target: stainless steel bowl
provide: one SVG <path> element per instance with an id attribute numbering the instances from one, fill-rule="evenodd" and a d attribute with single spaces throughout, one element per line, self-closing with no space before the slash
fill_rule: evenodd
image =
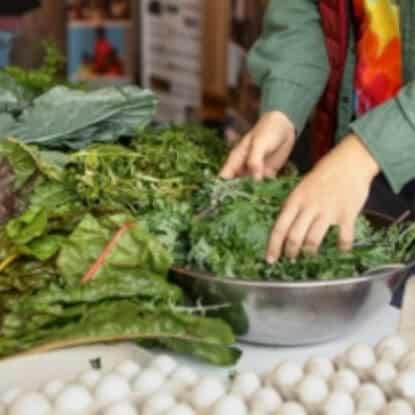
<path id="1" fill-rule="evenodd" d="M 202 298 L 205 304 L 228 305 L 216 314 L 228 321 L 233 327 L 240 341 L 257 344 L 277 346 L 296 346 L 326 342 L 338 338 L 355 329 L 380 309 L 390 303 L 394 290 L 406 275 L 406 268 L 398 269 L 391 268 L 361 277 L 324 282 L 297 282 L 293 283 L 277 282 L 258 282 L 230 279 L 223 279 L 203 273 L 180 269 L 175 269 L 177 281 L 192 293 L 193 298 L 198 297 Z"/>

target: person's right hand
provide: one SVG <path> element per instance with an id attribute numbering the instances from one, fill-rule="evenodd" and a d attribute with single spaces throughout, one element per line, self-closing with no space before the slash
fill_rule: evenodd
<path id="1" fill-rule="evenodd" d="M 255 126 L 241 141 L 232 151 L 220 173 L 220 176 L 225 179 L 232 179 L 247 175 L 251 175 L 257 180 L 261 180 L 267 177 L 275 177 L 278 173 L 286 164 L 294 146 L 295 140 L 295 128 L 293 124 L 285 114 L 276 111 L 267 113 L 263 115 Z"/>

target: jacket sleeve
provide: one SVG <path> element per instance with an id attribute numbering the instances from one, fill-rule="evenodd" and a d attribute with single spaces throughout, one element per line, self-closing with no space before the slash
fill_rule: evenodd
<path id="1" fill-rule="evenodd" d="M 415 178 L 415 82 L 411 82 L 402 88 L 396 97 L 377 107 L 355 121 L 351 125 L 351 129 L 360 137 L 379 164 L 383 172 L 387 178 L 395 192 L 399 193 L 406 184 L 411 180 Z"/>
<path id="2" fill-rule="evenodd" d="M 261 108 L 262 112 L 277 110 L 285 113 L 295 125 L 297 132 L 301 133 L 308 119 L 319 99 L 326 85 L 329 74 L 329 63 L 320 21 L 320 15 L 317 7 L 316 0 L 270 0 L 264 22 L 264 28 L 263 33 L 250 52 L 248 58 L 248 63 L 251 74 L 262 91 L 262 97 Z"/>

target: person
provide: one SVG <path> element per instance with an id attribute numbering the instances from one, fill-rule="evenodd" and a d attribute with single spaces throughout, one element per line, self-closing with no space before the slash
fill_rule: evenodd
<path id="1" fill-rule="evenodd" d="M 113 49 L 111 44 L 108 38 L 107 39 L 107 34 L 105 28 L 100 26 L 96 30 L 96 37 L 94 47 L 94 72 L 97 74 L 105 74 L 107 70 L 109 58 Z"/>
<path id="2" fill-rule="evenodd" d="M 287 1 L 270 0 L 265 18 L 263 33 L 249 54 L 248 65 L 262 92 L 262 115 L 254 127 L 232 151 L 220 174 L 223 178 L 230 179 L 244 175 L 252 175 L 258 180 L 275 176 L 287 162 L 298 138 L 305 130 L 309 130 L 314 165 L 287 199 L 271 233 L 266 261 L 273 264 L 284 255 L 294 259 L 302 252 L 315 255 L 330 227 L 338 226 L 339 250 L 348 251 L 353 247 L 355 222 L 379 178 L 397 195 L 415 176 L 415 61 L 415 3 L 411 0 L 294 0 Z M 305 127 L 311 118 L 309 128 Z"/>
<path id="3" fill-rule="evenodd" d="M 40 6 L 40 0 L 17 0 L 13 1 L 6 1 L 0 2 L 0 69 L 9 63 L 9 58 L 12 47 L 12 42 L 16 32 L 21 24 L 22 16 L 26 13 Z"/>

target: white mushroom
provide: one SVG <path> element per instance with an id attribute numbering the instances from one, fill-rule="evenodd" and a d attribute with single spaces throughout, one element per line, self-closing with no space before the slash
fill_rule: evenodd
<path id="1" fill-rule="evenodd" d="M 182 367 L 174 371 L 164 386 L 167 391 L 180 399 L 184 393 L 185 394 L 188 389 L 192 387 L 197 383 L 198 377 L 196 373 L 191 369 L 187 367 Z"/>
<path id="2" fill-rule="evenodd" d="M 175 370 L 177 366 L 177 362 L 174 359 L 167 355 L 163 355 L 155 358 L 151 363 L 150 367 L 158 370 L 166 376 L 168 376 Z"/>
<path id="3" fill-rule="evenodd" d="M 302 378 L 304 373 L 302 367 L 298 364 L 290 362 L 284 362 L 277 366 L 270 376 L 271 381 L 273 386 L 281 393 L 283 397 L 287 400 L 291 399 L 295 397 L 295 389 L 296 385 L 300 382 Z"/>
<path id="4" fill-rule="evenodd" d="M 387 404 L 386 408 L 382 411 L 381 415 L 414 415 L 414 412 L 411 406 L 407 401 L 403 400 L 394 400 Z"/>
<path id="5" fill-rule="evenodd" d="M 282 398 L 276 390 L 271 387 L 265 387 L 258 390 L 253 396 L 250 402 L 250 406 L 251 412 L 264 413 L 273 413 L 281 406 L 282 402 Z"/>
<path id="6" fill-rule="evenodd" d="M 127 380 L 123 377 L 117 374 L 112 373 L 105 376 L 100 380 L 96 386 L 95 393 L 95 397 L 99 402 L 108 403 L 118 401 L 124 399 L 131 393 L 131 389 L 129 384 Z"/>
<path id="7" fill-rule="evenodd" d="M 397 376 L 397 371 L 395 367 L 391 362 L 387 361 L 381 361 L 376 364 L 372 370 L 371 378 L 375 384 L 379 385 L 386 395 L 390 396 L 393 392 L 393 383 Z"/>
<path id="8" fill-rule="evenodd" d="M 306 375 L 300 382 L 297 387 L 297 395 L 299 400 L 309 412 L 316 411 L 326 399 L 328 395 L 328 387 L 326 382 L 322 378 L 312 375 Z"/>
<path id="9" fill-rule="evenodd" d="M 395 382 L 395 389 L 397 394 L 401 397 L 410 400 L 411 402 L 415 402 L 415 370 L 409 370 L 403 372 L 399 374 Z"/>
<path id="10" fill-rule="evenodd" d="M 103 376 L 101 371 L 92 369 L 82 373 L 79 377 L 79 382 L 91 389 L 95 388 L 95 387 L 101 378 Z"/>
<path id="11" fill-rule="evenodd" d="M 223 384 L 215 378 L 209 377 L 205 377 L 200 380 L 191 390 L 188 395 L 188 401 L 193 407 L 197 411 L 201 411 L 205 410 L 210 407 L 220 398 L 225 394 L 225 388 Z"/>
<path id="12" fill-rule="evenodd" d="M 355 372 L 350 369 L 343 369 L 333 374 L 329 382 L 331 390 L 335 391 L 344 392 L 352 394 L 356 391 L 360 384 L 360 381 L 358 377 Z"/>
<path id="13" fill-rule="evenodd" d="M 12 388 L 3 393 L 0 397 L 0 402 L 4 404 L 6 406 L 10 406 L 14 401 L 22 392 L 22 390 L 18 388 Z"/>
<path id="14" fill-rule="evenodd" d="M 64 389 L 65 385 L 65 383 L 61 380 L 56 380 L 48 383 L 43 387 L 42 392 L 48 399 L 53 400 L 57 397 L 60 392 Z"/>
<path id="15" fill-rule="evenodd" d="M 412 352 L 407 354 L 402 357 L 398 364 L 398 368 L 400 371 L 415 370 L 415 352 Z"/>
<path id="16" fill-rule="evenodd" d="M 141 372 L 133 382 L 132 386 L 136 399 L 139 400 L 143 399 L 157 391 L 161 387 L 165 381 L 164 375 L 159 371 L 155 369 L 146 369 Z"/>
<path id="17" fill-rule="evenodd" d="M 355 405 L 352 397 L 350 394 L 343 392 L 332 392 L 320 408 L 322 409 L 318 412 L 322 415 L 354 415 Z"/>
<path id="18" fill-rule="evenodd" d="M 137 376 L 141 369 L 140 365 L 135 362 L 131 360 L 125 360 L 118 365 L 115 370 L 117 373 L 124 377 L 129 381 L 133 379 Z"/>
<path id="19" fill-rule="evenodd" d="M 198 375 L 190 368 L 186 367 L 181 367 L 177 369 L 176 369 L 171 376 L 171 379 L 179 382 L 182 383 L 187 386 L 187 387 L 192 386 L 196 383 L 198 379 Z"/>
<path id="20" fill-rule="evenodd" d="M 248 415 L 248 410 L 245 403 L 239 396 L 231 395 L 226 395 L 218 400 L 213 407 L 213 408 L 209 413 L 213 415 Z"/>
<path id="21" fill-rule="evenodd" d="M 358 344 L 351 347 L 347 350 L 346 355 L 346 362 L 349 368 L 355 371 L 362 380 L 367 380 L 369 374 L 371 369 L 376 363 L 376 357 L 373 348 L 367 345 L 362 344 Z"/>
<path id="22" fill-rule="evenodd" d="M 51 414 L 52 408 L 49 401 L 42 394 L 38 393 L 28 393 L 20 396 L 15 400 L 9 410 L 9 415 L 47 415 Z"/>
<path id="23" fill-rule="evenodd" d="M 165 412 L 163 415 L 195 415 L 195 413 L 191 407 L 186 404 L 181 403 L 181 404 L 176 405 Z"/>
<path id="24" fill-rule="evenodd" d="M 334 366 L 339 370 L 347 368 L 346 357 L 344 353 L 342 353 L 338 355 L 333 359 Z"/>
<path id="25" fill-rule="evenodd" d="M 138 415 L 138 413 L 136 409 L 133 405 L 128 402 L 121 402 L 119 403 L 115 403 L 102 412 L 102 415 Z"/>
<path id="26" fill-rule="evenodd" d="M 173 407 L 176 403 L 175 399 L 167 393 L 160 392 L 150 397 L 147 401 L 146 401 L 142 407 L 141 414 L 144 415 L 154 415 L 161 414 L 166 411 Z"/>
<path id="27" fill-rule="evenodd" d="M 285 402 L 277 412 L 277 415 L 307 415 L 307 413 L 305 409 L 302 405 L 295 402 Z"/>
<path id="28" fill-rule="evenodd" d="M 317 376 L 327 380 L 331 377 L 334 372 L 334 368 L 333 364 L 330 359 L 323 357 L 313 357 L 307 361 L 304 368 L 305 373 Z"/>
<path id="29" fill-rule="evenodd" d="M 85 411 L 92 405 L 93 399 L 90 393 L 86 387 L 79 385 L 74 384 L 70 384 L 65 387 L 57 397 L 55 404 L 55 409 L 56 413 L 69 413 L 73 412 L 75 413 Z"/>
<path id="30" fill-rule="evenodd" d="M 384 394 L 380 388 L 376 384 L 366 383 L 359 387 L 360 388 L 356 391 L 355 398 L 356 402 L 358 411 L 366 411 L 377 412 L 382 410 L 386 403 L 386 399 Z"/>
<path id="31" fill-rule="evenodd" d="M 170 379 L 166 381 L 167 382 L 163 385 L 163 389 L 170 394 L 174 396 L 178 399 L 184 398 L 189 388 L 188 386 L 177 380 L 173 379 Z"/>
<path id="32" fill-rule="evenodd" d="M 408 350 L 408 345 L 402 337 L 396 336 L 392 336 L 386 338 L 379 343 L 376 347 L 376 355 L 379 360 L 385 360 L 389 361 L 394 364 L 398 363 L 407 352 Z"/>
<path id="33" fill-rule="evenodd" d="M 242 373 L 237 375 L 231 387 L 231 392 L 236 395 L 241 396 L 244 400 L 249 400 L 253 395 L 261 386 L 261 382 L 258 376 L 254 373 Z"/>

